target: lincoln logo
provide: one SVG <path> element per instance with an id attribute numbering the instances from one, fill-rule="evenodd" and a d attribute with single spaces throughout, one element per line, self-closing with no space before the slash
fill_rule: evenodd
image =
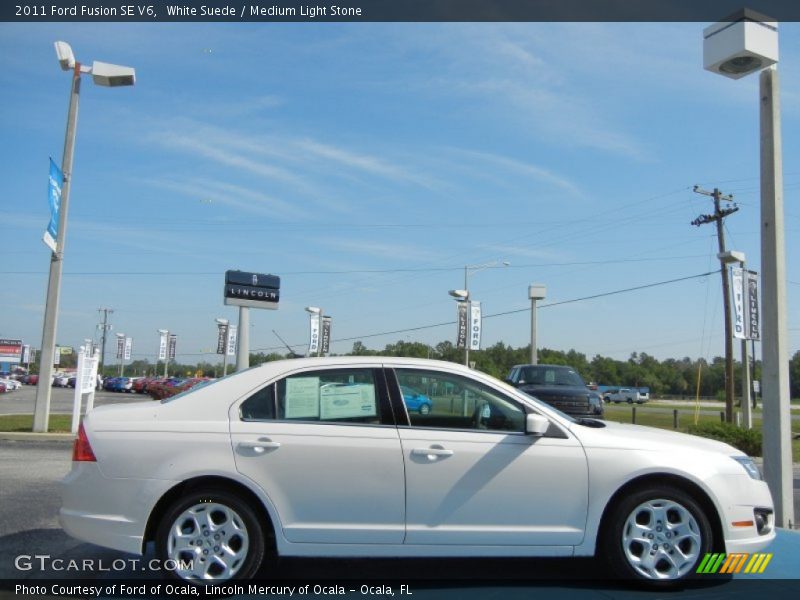
<path id="1" fill-rule="evenodd" d="M 256 274 L 253 274 L 252 277 L 252 284 L 253 286 L 257 286 L 258 284 L 258 278 Z"/>

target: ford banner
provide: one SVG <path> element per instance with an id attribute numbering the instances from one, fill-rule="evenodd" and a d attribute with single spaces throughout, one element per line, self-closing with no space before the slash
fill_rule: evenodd
<path id="1" fill-rule="evenodd" d="M 61 196 L 64 177 L 62 172 L 51 158 L 50 163 L 49 186 L 48 197 L 50 209 L 50 220 L 43 237 L 43 240 L 53 253 L 57 252 L 58 242 L 58 236 L 61 202 Z"/>

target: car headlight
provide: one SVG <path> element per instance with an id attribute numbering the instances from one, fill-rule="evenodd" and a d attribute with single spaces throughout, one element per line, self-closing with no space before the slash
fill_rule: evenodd
<path id="1" fill-rule="evenodd" d="M 751 457 L 747 456 L 734 456 L 730 458 L 732 458 L 742 466 L 751 478 L 757 480 L 761 480 L 762 478 L 760 471 L 755 463 Z"/>

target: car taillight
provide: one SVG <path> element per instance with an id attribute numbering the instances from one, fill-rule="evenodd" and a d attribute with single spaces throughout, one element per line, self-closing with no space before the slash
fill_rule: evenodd
<path id="1" fill-rule="evenodd" d="M 77 436 L 74 442 L 72 460 L 74 462 L 95 462 L 97 461 L 86 434 L 82 423 L 79 427 Z"/>

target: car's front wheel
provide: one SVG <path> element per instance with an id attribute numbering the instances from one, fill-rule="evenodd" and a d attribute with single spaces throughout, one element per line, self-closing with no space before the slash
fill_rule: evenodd
<path id="1" fill-rule="evenodd" d="M 659 585 L 668 585 L 690 577 L 694 574 L 700 561 L 713 547 L 712 530 L 708 519 L 703 510 L 691 496 L 680 489 L 667 486 L 654 486 L 640 489 L 625 496 L 611 512 L 604 540 L 605 551 L 612 570 L 622 578 L 643 580 Z"/>
<path id="2" fill-rule="evenodd" d="M 265 552 L 264 534 L 257 515 L 251 506 L 226 490 L 219 489 L 193 491 L 177 500 L 165 513 L 159 525 L 156 536 L 156 552 L 164 565 L 176 578 L 197 582 L 209 582 L 251 578 L 258 570 L 264 558 Z"/>
<path id="3" fill-rule="evenodd" d="M 422 404 L 419 409 L 419 413 L 423 415 L 426 415 L 430 413 L 430 405 L 426 404 Z"/>

